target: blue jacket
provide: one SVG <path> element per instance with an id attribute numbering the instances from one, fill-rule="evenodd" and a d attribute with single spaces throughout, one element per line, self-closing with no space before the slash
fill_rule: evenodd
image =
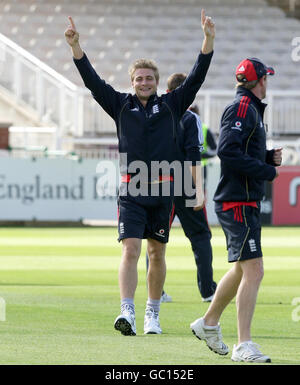
<path id="1" fill-rule="evenodd" d="M 127 153 L 127 165 L 121 165 L 121 174 L 127 173 L 126 168 L 130 163 L 136 160 L 140 160 L 146 162 L 150 171 L 150 161 L 166 161 L 171 162 L 176 158 L 175 141 L 176 133 L 178 129 L 181 118 L 187 109 L 192 103 L 198 91 L 205 79 L 213 54 L 213 52 L 207 55 L 200 53 L 192 70 L 183 84 L 174 91 L 159 96 L 156 94 L 150 97 L 145 109 L 136 96 L 129 93 L 121 93 L 117 91 L 98 76 L 85 54 L 80 60 L 74 60 L 86 87 L 91 91 L 94 98 L 109 115 L 114 119 L 117 129 L 117 134 L 119 142 L 119 153 Z"/>
<path id="2" fill-rule="evenodd" d="M 276 175 L 276 169 L 272 159 L 274 150 L 268 151 L 266 148 L 266 135 L 263 117 L 266 104 L 262 103 L 252 92 L 242 87 L 238 87 L 235 100 L 231 104 L 226 107 L 221 119 L 220 134 L 217 153 L 221 161 L 221 177 L 214 196 L 216 204 L 216 211 L 221 210 L 222 204 L 217 204 L 224 201 L 235 202 L 244 202 L 261 201 L 264 195 L 264 182 L 273 180 Z"/>
<path id="3" fill-rule="evenodd" d="M 196 166 L 194 165 L 200 164 L 201 158 L 201 153 L 203 150 L 203 145 L 204 139 L 202 129 L 202 123 L 199 115 L 189 110 L 187 110 L 182 117 L 177 137 L 178 158 L 182 163 L 181 184 L 182 190 L 178 190 L 175 188 L 175 196 L 178 196 L 178 199 L 196 199 L 191 188 L 195 188 L 190 171 L 190 165 Z M 180 189 L 180 183 L 176 187 Z M 185 166 L 185 161 L 189 162 Z"/>
<path id="4" fill-rule="evenodd" d="M 204 139 L 202 129 L 202 123 L 200 117 L 195 113 L 189 110 L 184 113 L 180 123 L 180 128 L 177 135 L 179 154 L 179 159 L 182 161 L 189 161 L 194 165 L 201 160 L 201 152 L 203 151 L 203 147 Z"/>

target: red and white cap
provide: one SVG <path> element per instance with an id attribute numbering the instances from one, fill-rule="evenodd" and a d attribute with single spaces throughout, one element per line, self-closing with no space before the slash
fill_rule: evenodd
<path id="1" fill-rule="evenodd" d="M 259 79 L 263 76 L 265 75 L 269 75 L 273 76 L 275 73 L 274 69 L 272 67 L 268 67 L 258 59 L 256 58 L 248 58 L 244 60 L 237 66 L 236 71 L 236 77 L 239 82 L 245 82 L 243 83 L 254 81 Z"/>

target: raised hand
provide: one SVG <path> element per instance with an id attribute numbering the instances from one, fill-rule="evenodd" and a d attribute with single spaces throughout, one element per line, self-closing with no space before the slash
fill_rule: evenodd
<path id="1" fill-rule="evenodd" d="M 68 27 L 65 32 L 65 37 L 67 42 L 71 47 L 74 59 L 81 59 L 84 55 L 79 43 L 79 33 L 77 32 L 75 24 L 71 16 L 68 17 L 70 23 Z"/>
<path id="2" fill-rule="evenodd" d="M 68 17 L 70 23 L 68 27 L 65 32 L 65 36 L 66 40 L 71 47 L 73 47 L 77 44 L 79 43 L 79 34 L 76 29 L 74 22 L 71 16 Z"/>
<path id="3" fill-rule="evenodd" d="M 207 16 L 206 17 L 205 11 L 206 10 L 202 9 L 201 14 L 201 19 L 202 27 L 205 37 L 215 38 L 215 25 L 211 17 Z"/>

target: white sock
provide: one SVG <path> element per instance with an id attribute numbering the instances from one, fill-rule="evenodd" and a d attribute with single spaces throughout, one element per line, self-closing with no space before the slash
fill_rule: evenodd
<path id="1" fill-rule="evenodd" d="M 148 298 L 146 305 L 146 307 L 149 307 L 153 309 L 155 313 L 159 313 L 160 309 L 160 298 L 159 300 L 155 300 Z"/>
<path id="2" fill-rule="evenodd" d="M 135 309 L 134 300 L 133 298 L 123 298 L 121 301 L 121 313 L 123 313 L 123 310 L 127 307 L 129 307 L 132 312 L 135 313 Z"/>

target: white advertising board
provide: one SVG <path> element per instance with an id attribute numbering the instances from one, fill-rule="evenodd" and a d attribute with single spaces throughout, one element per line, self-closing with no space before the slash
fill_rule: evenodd
<path id="1" fill-rule="evenodd" d="M 83 220 L 106 221 L 117 221 L 117 204 L 116 191 L 119 181 L 119 168 L 117 160 L 112 161 L 85 159 L 80 161 L 68 159 L 50 159 L 44 158 L 36 159 L 0 158 L 0 221 L 78 221 Z M 208 169 L 207 190 L 208 194 L 206 207 L 209 224 L 213 225 L 218 223 L 214 210 L 214 204 L 212 199 L 219 177 L 219 163 L 210 163 Z M 105 193 L 99 196 L 99 192 L 103 191 L 103 187 Z M 101 187 L 99 190 L 99 180 L 101 180 Z"/>
<path id="2" fill-rule="evenodd" d="M 86 160 L 78 161 L 66 159 L 49 159 L 45 158 L 33 160 L 29 159 L 0 158 L 0 220 L 5 221 L 23 220 L 28 221 L 34 220 L 47 221 L 78 221 L 82 219 L 111 220 L 117 219 L 117 209 L 116 196 L 100 198 L 97 194 L 96 188 L 98 177 L 96 170 L 99 160 Z M 117 161 L 115 161 L 116 168 L 118 169 Z"/>

